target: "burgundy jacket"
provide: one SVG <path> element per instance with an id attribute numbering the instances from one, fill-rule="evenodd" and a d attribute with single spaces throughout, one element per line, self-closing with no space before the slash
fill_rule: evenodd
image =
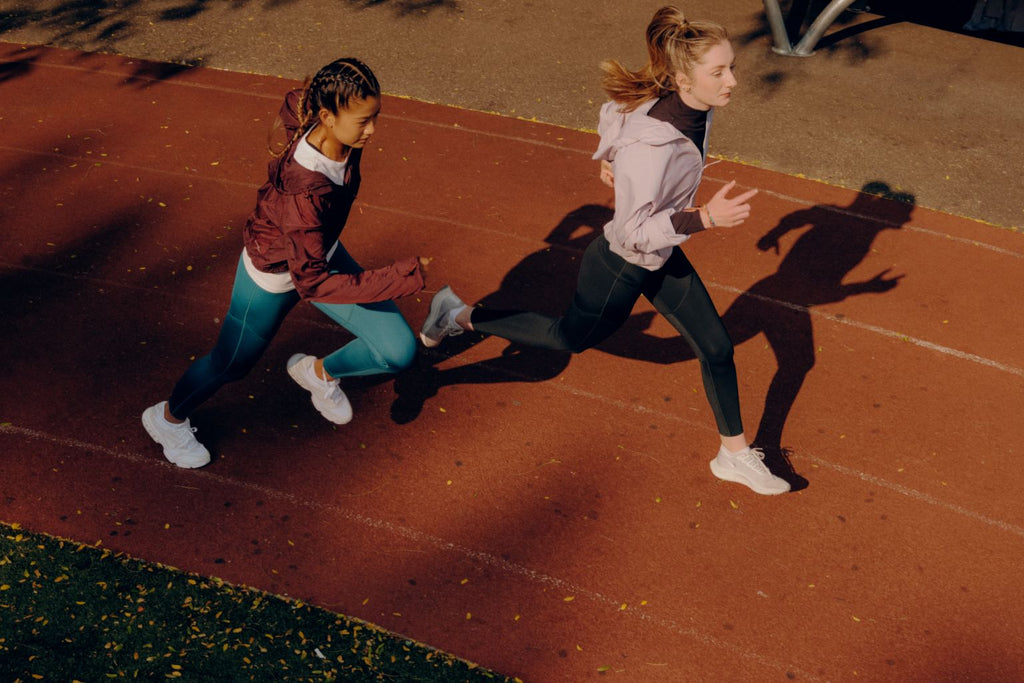
<path id="1" fill-rule="evenodd" d="M 248 219 L 243 231 L 244 245 L 255 267 L 261 271 L 271 273 L 289 272 L 301 298 L 324 303 L 345 304 L 378 302 L 416 293 L 424 287 L 423 276 L 415 256 L 400 260 L 389 266 L 353 274 L 329 273 L 326 255 L 342 231 L 357 193 L 360 181 L 359 165 L 361 149 L 350 150 L 345 186 L 337 186 L 321 173 L 306 169 L 294 161 L 294 147 L 302 140 L 296 140 L 285 153 L 268 164 L 268 179 L 258 192 L 256 207 Z M 299 91 L 288 92 L 279 114 L 290 138 L 300 125 L 296 113 Z"/>

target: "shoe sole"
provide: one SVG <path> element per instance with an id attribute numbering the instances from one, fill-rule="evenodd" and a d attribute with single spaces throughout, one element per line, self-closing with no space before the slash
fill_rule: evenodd
<path id="1" fill-rule="evenodd" d="M 763 495 L 778 495 L 789 492 L 789 487 L 783 490 L 768 490 L 755 485 L 745 478 L 735 474 L 729 470 L 722 470 L 717 464 L 716 460 L 712 459 L 709 464 L 712 472 L 714 476 L 721 480 L 739 484 L 746 486 L 756 493 Z"/>
<path id="2" fill-rule="evenodd" d="M 429 348 L 433 348 L 437 346 L 441 343 L 440 340 L 435 341 L 426 336 L 423 332 L 420 332 L 419 336 L 422 343 L 425 347 Z"/>
<path id="3" fill-rule="evenodd" d="M 201 461 L 176 460 L 169 457 L 164 446 L 160 442 L 158 438 L 159 433 L 153 421 L 156 418 L 151 415 L 149 408 L 142 415 L 141 421 L 143 426 L 147 433 L 155 443 L 161 447 L 163 455 L 167 461 L 179 467 L 189 469 L 195 469 L 200 468 L 206 465 L 210 462 L 210 458 L 208 457 Z"/>

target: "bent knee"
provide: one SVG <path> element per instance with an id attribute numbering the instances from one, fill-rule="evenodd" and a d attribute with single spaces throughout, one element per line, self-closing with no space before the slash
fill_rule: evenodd
<path id="1" fill-rule="evenodd" d="M 714 364 L 725 364 L 732 363 L 734 358 L 734 346 L 730 340 L 724 339 L 701 350 L 707 362 Z"/>
<path id="2" fill-rule="evenodd" d="M 378 350 L 378 358 L 383 372 L 392 373 L 397 373 L 407 369 L 412 366 L 416 357 L 417 347 L 414 335 L 409 335 L 407 339 L 403 339 L 400 343 L 393 343 L 386 349 Z"/>

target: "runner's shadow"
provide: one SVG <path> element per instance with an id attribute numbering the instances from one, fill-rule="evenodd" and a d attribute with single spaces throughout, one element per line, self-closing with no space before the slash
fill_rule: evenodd
<path id="1" fill-rule="evenodd" d="M 753 443 L 766 452 L 766 464 L 776 473 L 789 481 L 794 490 L 806 487 L 808 481 L 795 472 L 788 459 L 789 450 L 781 446 L 783 429 L 806 377 L 815 364 L 815 347 L 810 310 L 814 306 L 839 302 L 856 295 L 887 292 L 896 287 L 903 275 L 891 275 L 887 269 L 864 281 L 844 282 L 845 278 L 870 252 L 872 244 L 882 230 L 899 229 L 909 220 L 914 204 L 913 195 L 893 191 L 886 183 L 875 181 L 863 185 L 862 192 L 848 207 L 821 205 L 789 214 L 757 242 L 758 250 L 780 252 L 780 240 L 789 233 L 808 226 L 782 259 L 776 272 L 758 281 L 736 299 L 722 317 L 733 341 L 738 345 L 763 332 L 775 356 L 778 368 L 767 391 L 764 410 Z M 601 346 L 603 351 L 625 357 L 665 364 L 695 359 L 692 351 L 681 337 L 658 338 L 646 332 L 655 314 L 645 313 L 631 317 L 624 328 L 627 333 L 614 336 Z"/>
<path id="2" fill-rule="evenodd" d="M 459 384 L 480 384 L 516 381 L 537 382 L 554 378 L 568 366 L 571 353 L 540 349 L 509 342 L 498 357 L 441 371 L 435 366 L 448 358 L 466 352 L 484 339 L 484 335 L 467 332 L 447 339 L 441 349 L 418 354 L 416 365 L 395 378 L 396 398 L 391 407 L 392 420 L 403 424 L 412 421 L 418 416 L 427 400 L 435 395 L 441 387 Z M 525 309 L 555 316 L 563 314 L 567 299 L 574 290 L 581 256 L 588 243 L 601 232 L 605 223 L 611 219 L 612 210 L 605 206 L 591 204 L 582 206 L 566 215 L 544 240 L 550 246 L 529 255 L 508 272 L 497 290 L 476 302 L 479 307 L 502 309 Z"/>

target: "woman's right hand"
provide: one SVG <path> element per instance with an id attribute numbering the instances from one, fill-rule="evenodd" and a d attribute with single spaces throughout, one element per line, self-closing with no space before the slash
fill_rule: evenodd
<path id="1" fill-rule="evenodd" d="M 705 227 L 734 227 L 740 225 L 750 216 L 751 210 L 748 200 L 758 193 L 758 189 L 753 189 L 731 198 L 726 196 L 734 187 L 737 181 L 733 180 L 728 183 L 709 200 L 704 207 L 710 217 L 711 224 Z"/>
<path id="2" fill-rule="evenodd" d="M 601 160 L 600 165 L 600 180 L 609 187 L 614 188 L 614 176 L 611 163 L 606 160 Z"/>

